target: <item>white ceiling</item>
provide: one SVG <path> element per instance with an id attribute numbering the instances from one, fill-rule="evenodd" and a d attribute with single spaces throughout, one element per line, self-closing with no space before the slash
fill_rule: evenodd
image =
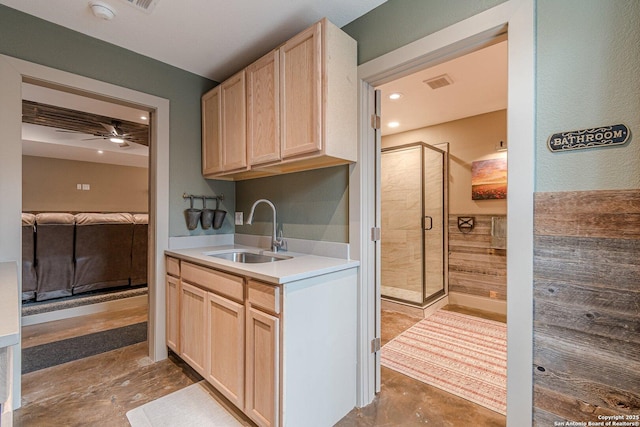
<path id="1" fill-rule="evenodd" d="M 422 71 L 383 85 L 377 88 L 381 90 L 382 134 L 387 135 L 437 124 L 507 108 L 507 40 Z M 445 74 L 451 78 L 454 84 L 433 90 L 424 81 Z M 400 92 L 403 96 L 397 100 L 390 100 L 388 96 L 395 92 Z M 396 120 L 400 125 L 395 128 L 389 128 L 388 123 Z"/>
<path id="2" fill-rule="evenodd" d="M 269 0 L 192 0 L 186 1 L 158 0 L 151 13 L 142 12 L 131 6 L 128 0 L 107 0 L 118 12 L 113 21 L 103 21 L 92 15 L 88 0 L 0 0 L 2 4 L 217 81 L 223 80 L 309 25 L 325 16 L 340 27 L 381 4 L 386 0 Z M 507 45 L 505 41 L 381 86 L 382 102 L 383 136 L 507 108 Z M 125 151 L 102 141 L 82 141 L 69 137 L 67 142 L 61 141 L 60 134 L 46 129 L 38 131 L 24 127 L 25 153 L 80 160 L 146 166 L 148 162 L 137 146 Z M 144 112 L 46 89 L 25 85 L 25 99 L 57 105 L 126 120 L 140 122 L 139 116 Z M 450 76 L 454 84 L 435 90 L 431 89 L 422 81 L 444 74 Z M 393 92 L 402 92 L 401 100 L 391 101 L 387 96 Z M 401 124 L 393 130 L 386 125 L 392 120 Z M 73 149 L 74 153 L 65 153 L 64 145 Z M 105 153 L 96 157 L 97 149 L 102 149 Z M 44 140 L 50 143 L 45 149 Z"/>
<path id="3" fill-rule="evenodd" d="M 55 158 L 100 163 L 116 164 L 125 166 L 148 167 L 148 147 L 129 142 L 129 147 L 124 147 L 93 135 L 68 132 L 62 132 L 57 128 L 22 123 L 22 143 L 23 155 Z M 148 117 L 148 112 L 128 107 L 23 82 L 22 87 L 23 99 L 123 120 L 146 124 L 147 120 L 141 118 Z"/>
<path id="4" fill-rule="evenodd" d="M 326 17 L 337 26 L 341 27 L 385 2 L 384 0 L 159 0 L 150 13 L 138 10 L 126 0 L 106 0 L 116 11 L 116 17 L 110 21 L 101 20 L 93 15 L 88 0 L 0 0 L 2 4 L 93 37 L 105 41 L 211 79 L 220 82 L 321 18 Z"/>

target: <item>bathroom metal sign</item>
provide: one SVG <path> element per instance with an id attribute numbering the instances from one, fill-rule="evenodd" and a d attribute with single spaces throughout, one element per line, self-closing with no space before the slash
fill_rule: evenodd
<path id="1" fill-rule="evenodd" d="M 573 150 L 603 147 L 607 147 L 625 144 L 629 140 L 630 132 L 626 125 L 622 124 L 615 124 L 617 125 L 604 126 L 596 128 L 563 132 L 554 134 L 550 136 L 547 142 L 548 147 L 551 152 L 559 152 Z"/>

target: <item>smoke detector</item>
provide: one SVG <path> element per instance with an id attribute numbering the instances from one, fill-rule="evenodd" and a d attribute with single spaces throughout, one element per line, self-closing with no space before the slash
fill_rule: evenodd
<path id="1" fill-rule="evenodd" d="M 108 21 L 113 19 L 116 15 L 116 10 L 112 6 L 105 2 L 101 1 L 91 1 L 89 4 L 93 13 L 97 18 Z"/>

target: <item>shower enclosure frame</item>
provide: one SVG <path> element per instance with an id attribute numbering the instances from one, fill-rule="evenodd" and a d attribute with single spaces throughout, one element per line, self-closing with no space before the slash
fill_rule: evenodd
<path id="1" fill-rule="evenodd" d="M 420 147 L 421 164 L 420 179 L 422 230 L 421 237 L 422 259 L 422 288 L 421 286 L 422 297 L 420 303 L 410 300 L 394 296 L 386 295 L 381 291 L 381 298 L 383 299 L 420 308 L 424 308 L 440 300 L 448 295 L 449 280 L 448 273 L 448 257 L 449 253 L 448 232 L 449 222 L 448 218 L 449 186 L 449 144 L 445 142 L 437 145 L 444 146 L 444 150 L 421 141 L 414 142 L 380 149 L 381 156 L 386 153 L 410 149 Z M 426 218 L 430 218 L 426 214 L 425 192 L 426 190 L 426 170 L 424 150 L 431 150 L 442 155 L 442 246 L 442 287 L 437 291 L 427 295 L 427 267 L 426 257 L 427 253 L 426 242 L 426 230 Z"/>

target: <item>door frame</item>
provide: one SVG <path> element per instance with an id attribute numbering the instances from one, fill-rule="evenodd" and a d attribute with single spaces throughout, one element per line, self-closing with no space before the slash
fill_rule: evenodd
<path id="1" fill-rule="evenodd" d="M 0 94 L 11 94 L 0 98 L 0 111 L 9 111 L 11 135 L 19 131 L 21 124 L 21 86 L 23 81 L 34 82 L 114 103 L 145 109 L 153 114 L 150 125 L 149 176 L 149 214 L 148 309 L 148 343 L 149 357 L 154 361 L 165 359 L 167 355 L 165 340 L 165 291 L 163 278 L 165 274 L 163 261 L 164 251 L 168 249 L 169 211 L 169 119 L 170 115 L 169 100 L 134 90 L 33 63 L 1 54 L 0 59 L 15 70 L 15 75 L 0 82 Z M 21 138 L 8 137 L 0 141 L 0 166 L 12 165 L 3 172 L 2 179 L 12 183 L 13 189 L 6 197 L 3 190 L 3 208 L 0 212 L 0 223 L 16 225 L 11 240 L 5 242 L 9 248 L 0 253 L 1 260 L 14 261 L 21 266 L 21 257 L 19 233 L 20 225 L 19 213 L 22 209 L 21 183 L 22 179 Z M 13 409 L 19 408 L 21 399 L 21 350 L 19 345 L 13 350 L 11 383 Z"/>
<path id="2" fill-rule="evenodd" d="M 508 64 L 509 68 L 507 134 L 509 142 L 508 157 L 508 170 L 519 172 L 509 175 L 509 189 L 507 227 L 507 296 L 507 426 L 531 425 L 533 394 L 532 384 L 533 270 L 533 208 L 535 149 L 535 0 L 509 0 L 497 6 L 358 66 L 359 90 L 359 161 L 350 168 L 350 237 L 352 256 L 360 261 L 358 322 L 359 326 L 358 357 L 358 406 L 365 406 L 374 399 L 379 375 L 379 352 L 371 352 L 371 341 L 379 337 L 380 293 L 376 262 L 379 244 L 371 240 L 371 229 L 379 226 L 379 217 L 375 216 L 379 204 L 375 198 L 376 184 L 380 178 L 376 171 L 376 131 L 370 126 L 375 103 L 374 87 L 424 68 L 465 54 L 492 43 L 496 38 L 508 33 Z"/>

